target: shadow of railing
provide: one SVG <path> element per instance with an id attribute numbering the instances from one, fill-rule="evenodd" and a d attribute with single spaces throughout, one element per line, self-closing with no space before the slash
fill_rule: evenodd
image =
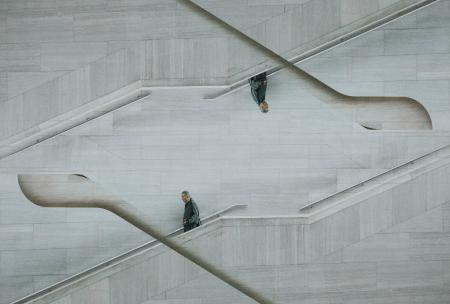
<path id="1" fill-rule="evenodd" d="M 161 244 L 160 240 L 155 239 L 118 255 L 96 265 L 49 286 L 11 303 L 12 304 L 24 304 L 41 298 L 56 291 L 69 286 L 93 276 L 98 273 L 123 262 L 138 255 L 150 250 L 156 246 Z M 219 218 L 223 215 L 237 209 L 246 208 L 248 205 L 236 204 L 220 210 L 209 215 L 201 219 L 202 223 L 206 224 Z M 168 239 L 174 238 L 183 234 L 183 228 L 181 227 L 166 235 Z M 201 226 L 190 230 L 193 231 L 201 229 Z"/>

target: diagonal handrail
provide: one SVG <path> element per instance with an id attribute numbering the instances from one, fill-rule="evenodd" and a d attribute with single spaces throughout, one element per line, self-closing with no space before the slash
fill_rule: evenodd
<path id="1" fill-rule="evenodd" d="M 304 224 L 310 224 L 320 218 L 311 219 L 318 216 L 314 213 L 316 207 L 320 207 L 318 213 L 325 211 L 325 216 L 330 216 L 340 210 L 335 208 L 330 212 L 326 210 L 332 207 L 329 200 L 338 199 L 337 204 L 347 208 L 349 196 L 361 194 L 367 189 L 361 187 L 368 183 L 373 183 L 372 187 L 382 187 L 388 183 L 397 180 L 393 185 L 399 182 L 403 182 L 406 180 L 401 176 L 408 176 L 412 178 L 416 175 L 411 172 L 424 172 L 423 168 L 431 166 L 433 168 L 442 161 L 450 162 L 450 144 L 399 166 L 348 189 L 339 192 L 302 208 L 300 214 L 284 215 L 258 216 L 222 216 L 224 213 L 236 208 L 243 208 L 247 205 L 234 205 L 212 214 L 202 219 L 206 226 L 220 218 L 227 219 L 298 219 Z M 108 268 L 116 265 L 145 251 L 150 249 L 159 244 L 158 240 L 154 240 L 140 246 L 75 275 L 44 289 L 25 297 L 10 304 L 24 304 L 70 286 L 84 279 L 91 277 Z M 168 235 L 169 239 L 181 234 L 181 227 Z M 391 176 L 388 180 L 382 178 L 386 176 Z M 359 203 L 359 199 L 352 203 Z"/>
<path id="2" fill-rule="evenodd" d="M 310 84 L 317 94 L 323 95 L 321 99 L 324 103 L 335 102 L 358 102 L 371 100 L 378 101 L 388 99 L 394 101 L 399 101 L 417 103 L 429 119 L 429 114 L 421 104 L 413 99 L 405 97 L 363 97 L 347 96 L 336 91 L 317 79 L 297 67 L 295 63 L 308 59 L 322 52 L 349 40 L 353 39 L 387 23 L 426 7 L 441 0 L 424 0 L 365 26 L 359 30 L 346 34 L 294 58 L 293 61 L 287 60 L 202 8 L 190 0 L 179 0 L 189 5 L 194 10 L 225 26 L 229 31 L 235 34 L 241 39 L 266 54 L 269 58 L 278 62 L 279 66 L 269 70 L 270 75 L 287 68 L 292 69 L 306 81 Z M 58 114 L 52 114 L 44 120 L 35 122 L 15 120 L 10 124 L 5 120 L 0 125 L 7 129 L 8 136 L 0 141 L 0 159 L 61 133 L 74 126 L 70 117 L 71 113 L 77 114 L 79 124 L 114 110 L 114 108 L 108 107 L 92 117 L 91 103 L 99 105 L 95 98 L 105 100 L 109 95 L 113 95 L 134 83 L 142 83 L 144 78 L 136 76 L 143 71 L 135 70 L 128 80 L 122 83 L 122 87 L 117 87 L 113 90 L 107 86 L 94 95 L 82 102 L 79 106 Z M 116 60 L 123 60 L 127 67 L 133 66 L 137 69 L 143 69 L 143 56 L 141 48 L 137 46 L 129 49 L 121 49 L 95 61 L 77 70 L 69 72 L 29 90 L 1 104 L 0 108 L 4 115 L 11 117 L 24 115 L 21 111 L 29 109 L 25 107 L 28 93 L 33 97 L 40 90 L 46 91 L 46 86 L 53 83 L 57 87 L 66 88 L 64 84 L 73 80 L 87 71 L 96 66 L 100 67 Z M 214 95 L 206 95 L 205 98 L 215 98 L 234 91 L 247 85 L 247 78 L 232 85 L 226 90 Z M 59 106 L 57 99 L 51 97 L 52 101 L 46 106 L 52 109 Z M 133 102 L 136 98 L 132 98 L 121 104 L 124 105 Z M 70 127 L 65 126 L 61 128 L 60 124 L 67 124 L 66 122 L 72 123 Z M 152 87 L 146 86 L 141 89 L 149 91 Z M 86 110 L 80 114 L 80 109 Z M 50 106 L 52 102 L 56 105 Z M 105 75 L 101 77 L 109 77 Z M 55 119 L 59 124 L 55 123 Z"/>
<path id="3" fill-rule="evenodd" d="M 52 118 L 46 122 L 44 127 L 37 126 L 31 130 L 27 130 L 17 134 L 5 140 L 0 140 L 0 159 L 11 155 L 60 134 L 106 114 L 121 108 L 134 102 L 140 101 L 151 94 L 150 88 L 141 86 L 141 81 L 138 81 L 115 92 L 92 101 L 87 104 Z"/>
<path id="4" fill-rule="evenodd" d="M 73 275 L 52 285 L 31 294 L 13 302 L 10 304 L 24 304 L 38 299 L 60 289 L 71 285 L 83 279 L 89 278 L 97 273 L 120 263 L 132 257 L 150 249 L 157 245 L 161 244 L 161 242 L 155 239 L 118 255 L 96 265 Z M 236 204 L 223 209 L 222 209 L 207 216 L 201 219 L 204 224 L 205 224 L 219 218 L 224 214 L 233 210 L 247 207 L 247 205 L 240 204 Z M 166 236 L 166 238 L 172 238 L 182 234 L 183 232 L 183 228 L 178 228 Z M 195 229 L 201 229 L 201 226 Z"/>
<path id="5" fill-rule="evenodd" d="M 434 0 L 430 2 L 435 2 L 440 0 Z M 24 302 L 14 302 L 14 303 L 24 303 Z M 280 70 L 283 68 L 279 67 Z M 149 246 L 153 246 L 153 245 L 149 245 Z M 427 2 L 427 1 L 424 1 L 424 2 Z M 175 233 L 175 231 L 173 233 Z M 179 233 L 179 232 L 176 232 Z M 149 243 L 150 244 L 151 242 Z M 114 263 L 114 262 L 111 262 Z M 145 250 L 143 249 L 143 250 Z M 429 5 L 429 4 L 428 5 Z M 396 168 L 395 168 L 396 169 Z M 178 230 L 177 230 L 178 231 Z M 144 245 L 143 245 L 144 246 Z M 132 255 L 132 254 L 131 255 Z M 106 262 L 105 262 L 106 263 Z"/>
<path id="6" fill-rule="evenodd" d="M 396 180 L 391 186 L 399 185 L 414 178 L 417 174 L 421 174 L 433 170 L 442 166 L 442 160 L 446 164 L 450 164 L 450 144 L 433 152 L 425 155 L 398 167 L 403 167 L 408 164 L 412 166 L 406 171 L 399 171 L 397 167 L 387 172 L 394 175 L 389 181 L 384 180 L 380 183 L 375 185 L 383 188 L 383 184 L 391 184 L 391 180 Z M 72 282 L 68 284 L 58 285 L 59 283 L 44 290 L 10 304 L 25 304 L 32 300 L 39 300 L 40 298 L 67 287 L 68 288 L 73 284 L 77 283 L 84 279 L 87 279 L 110 267 L 117 265 L 122 261 L 133 258 L 158 244 L 158 241 L 152 241 L 123 254 L 123 258 L 117 260 L 114 258 L 101 264 L 104 267 L 88 269 L 87 274 L 83 276 L 76 276 L 69 278 Z M 203 219 L 205 223 L 204 229 L 211 224 L 217 223 L 217 220 L 223 219 L 224 220 L 249 219 L 253 220 L 277 219 L 288 219 L 290 224 L 292 224 L 292 219 L 297 219 L 299 224 L 304 225 L 309 225 L 314 223 L 309 220 L 317 215 L 310 213 L 296 214 L 285 216 L 274 215 L 268 216 L 220 216 L 227 209 L 224 209 L 209 216 Z M 168 235 L 173 237 L 179 235 L 181 229 L 178 229 Z M 69 208 L 72 203 L 70 200 L 62 204 Z M 345 201 L 339 201 L 339 205 L 344 205 L 345 208 L 349 206 Z M 244 207 L 247 205 L 234 205 L 228 208 L 239 208 Z M 326 212 L 325 216 L 329 216 L 338 211 L 334 210 L 331 212 Z M 360 203 L 363 200 L 359 199 L 356 201 L 351 201 L 352 204 Z M 47 207 L 51 207 L 53 198 L 51 198 Z M 192 231 L 199 231 L 201 227 Z M 338 196 L 343 192 L 333 195 Z M 43 200 L 42 196 L 39 200 Z M 36 298 L 28 298 L 33 296 Z M 22 190 L 24 189 L 21 183 Z"/>
<path id="7" fill-rule="evenodd" d="M 103 189 L 101 185 L 84 176 L 77 174 L 18 174 L 18 182 L 23 194 L 33 203 L 41 207 L 56 208 L 100 208 L 110 211 L 149 235 L 177 253 L 250 298 L 261 304 L 269 304 L 274 302 L 253 288 L 248 284 L 234 277 L 207 259 L 196 252 L 187 248 L 174 239 L 166 237 L 157 227 L 153 225 L 153 221 L 140 210 L 133 205 L 114 195 Z"/>
<path id="8" fill-rule="evenodd" d="M 425 0 L 413 4 L 363 26 L 324 43 L 301 54 L 288 59 L 289 62 L 293 65 L 297 65 L 305 61 L 346 43 L 369 33 L 398 19 L 423 9 L 441 0 Z M 206 99 L 216 99 L 232 93 L 242 88 L 249 86 L 248 79 L 243 79 L 230 84 L 227 88 L 217 93 L 204 95 Z M 264 72 L 270 77 L 285 69 L 283 66 L 277 66 L 251 75 L 250 74 L 249 78 Z"/>
<path id="9" fill-rule="evenodd" d="M 439 155 L 450 152 L 450 145 L 447 145 L 425 154 L 413 160 L 408 161 L 382 173 L 376 175 L 366 180 L 355 185 L 349 187 L 339 192 L 320 199 L 316 201 L 310 203 L 300 208 L 299 212 L 303 214 L 308 214 L 312 212 L 317 209 L 329 204 L 331 200 L 343 199 L 356 193 L 355 189 L 360 189 L 364 187 L 368 188 L 374 186 L 378 185 L 390 176 L 394 176 L 394 174 L 399 173 L 406 171 L 413 166 L 420 166 L 426 164 L 430 162 L 442 160 Z"/>
<path id="10" fill-rule="evenodd" d="M 352 96 L 341 93 L 328 85 L 316 77 L 306 72 L 284 57 L 249 35 L 243 32 L 206 9 L 201 5 L 191 0 L 183 0 L 192 10 L 204 15 L 222 26 L 234 35 L 260 51 L 266 56 L 274 61 L 282 67 L 296 75 L 308 89 L 309 93 L 323 102 L 332 106 L 342 107 L 345 110 L 350 103 L 354 109 L 364 110 L 367 111 L 366 104 L 387 104 L 392 103 L 412 105 L 417 108 L 417 113 L 420 113 L 421 119 L 421 127 L 432 129 L 432 121 L 430 115 L 424 106 L 418 101 L 413 98 L 407 97 L 366 96 Z M 417 10 L 441 0 L 424 0 L 412 8 L 410 12 Z M 367 129 L 374 129 L 370 126 L 365 124 L 370 122 L 359 121 L 355 121 L 364 127 L 370 127 Z"/>

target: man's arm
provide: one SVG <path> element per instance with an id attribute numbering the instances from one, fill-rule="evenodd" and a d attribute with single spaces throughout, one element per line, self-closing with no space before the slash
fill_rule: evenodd
<path id="1" fill-rule="evenodd" d="M 252 89 L 257 90 L 261 85 L 261 81 L 252 79 L 250 79 L 250 82 L 249 82 Z"/>
<path id="2" fill-rule="evenodd" d="M 189 218 L 189 223 L 192 224 L 196 223 L 199 216 L 197 213 L 198 207 L 197 207 L 195 202 L 192 202 L 191 205 L 191 216 Z"/>
<path id="3" fill-rule="evenodd" d="M 191 215 L 192 215 L 191 207 L 188 204 L 187 206 L 186 204 L 184 213 L 183 218 L 183 225 L 185 225 L 189 223 Z"/>

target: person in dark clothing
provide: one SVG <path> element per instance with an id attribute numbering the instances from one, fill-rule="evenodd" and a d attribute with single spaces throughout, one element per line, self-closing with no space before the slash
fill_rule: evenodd
<path id="1" fill-rule="evenodd" d="M 190 197 L 190 195 L 188 191 L 183 191 L 181 195 L 181 199 L 185 204 L 185 208 L 184 212 L 183 221 L 184 232 L 188 231 L 192 229 L 201 225 L 198 207 L 194 200 Z"/>
<path id="2" fill-rule="evenodd" d="M 269 109 L 268 103 L 266 102 L 265 98 L 267 86 L 267 78 L 266 71 L 262 73 L 257 75 L 249 79 L 249 85 L 250 83 L 252 97 L 259 107 L 262 113 L 267 113 Z"/>

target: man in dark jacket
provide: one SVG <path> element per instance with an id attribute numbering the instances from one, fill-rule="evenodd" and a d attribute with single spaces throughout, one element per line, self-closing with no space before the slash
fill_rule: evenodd
<path id="1" fill-rule="evenodd" d="M 188 231 L 196 227 L 200 226 L 201 222 L 200 223 L 199 211 L 197 206 L 195 202 L 190 196 L 189 192 L 187 191 L 183 191 L 181 196 L 182 200 L 185 204 L 185 207 L 183 219 L 184 232 Z"/>
<path id="2" fill-rule="evenodd" d="M 268 104 L 265 99 L 267 84 L 267 79 L 266 72 L 264 72 L 260 74 L 253 77 L 249 79 L 249 85 L 250 83 L 252 97 L 259 107 L 262 113 L 267 113 L 269 109 Z"/>

